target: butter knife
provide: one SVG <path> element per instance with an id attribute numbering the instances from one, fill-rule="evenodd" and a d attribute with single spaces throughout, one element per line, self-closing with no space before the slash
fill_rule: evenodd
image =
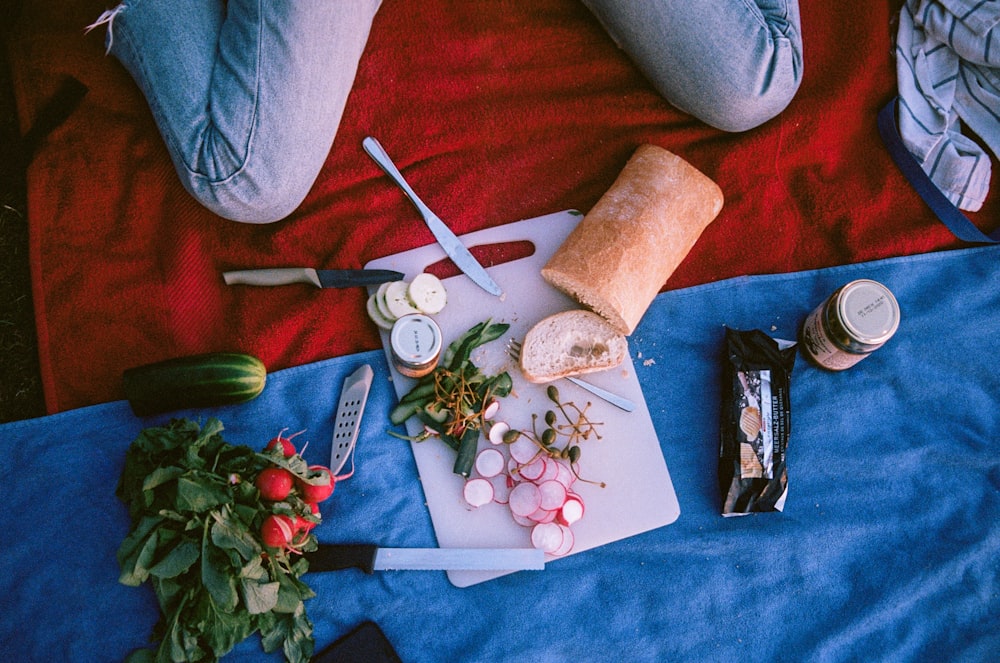
<path id="1" fill-rule="evenodd" d="M 502 295 L 502 290 L 453 232 L 446 226 L 442 220 L 427 207 L 411 188 L 379 142 L 374 137 L 366 137 L 362 144 L 364 149 L 369 155 L 403 191 L 421 215 L 437 241 L 460 270 L 468 276 L 479 286 L 496 297 Z"/>

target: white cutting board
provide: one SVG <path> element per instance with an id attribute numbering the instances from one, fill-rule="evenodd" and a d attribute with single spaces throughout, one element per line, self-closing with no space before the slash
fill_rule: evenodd
<path id="1" fill-rule="evenodd" d="M 634 401 L 638 405 L 632 413 L 624 412 L 563 379 L 556 382 L 562 401 L 570 400 L 581 406 L 590 401 L 589 419 L 600 422 L 601 440 L 589 439 L 581 442 L 580 476 L 607 484 L 604 488 L 577 480 L 573 488 L 585 501 L 585 516 L 572 526 L 576 542 L 570 555 L 672 523 L 679 515 L 679 507 L 666 464 L 630 357 L 618 368 L 585 376 L 587 380 Z M 532 255 L 487 269 L 503 290 L 501 297 L 490 296 L 463 274 L 445 279 L 449 304 L 436 318 L 442 330 L 445 346 L 468 329 L 489 318 L 511 324 L 508 334 L 475 350 L 471 360 L 489 376 L 507 369 L 514 381 L 514 391 L 503 401 L 497 417 L 519 430 L 530 430 L 532 412 L 541 419 L 552 404 L 545 395 L 546 385 L 529 384 L 504 351 L 508 338 L 522 339 L 528 329 L 545 316 L 581 306 L 542 280 L 540 270 L 582 217 L 578 212 L 566 211 L 466 234 L 461 239 L 467 247 L 529 240 L 536 248 Z M 456 452 L 434 438 L 411 444 L 439 547 L 531 547 L 530 530 L 513 522 L 507 505 L 493 503 L 472 510 L 463 499 L 464 479 L 452 472 Z M 369 262 L 366 267 L 402 271 L 408 280 L 447 256 L 436 243 Z M 500 576 L 508 572 L 450 571 L 447 576 L 454 586 L 465 587 Z M 391 369 L 397 397 L 406 394 L 416 382 Z M 417 435 L 423 428 L 414 418 L 407 423 L 409 435 Z M 389 357 L 389 333 L 381 332 L 383 345 Z M 547 567 L 559 559 L 547 555 Z M 480 449 L 491 445 L 483 438 Z"/>

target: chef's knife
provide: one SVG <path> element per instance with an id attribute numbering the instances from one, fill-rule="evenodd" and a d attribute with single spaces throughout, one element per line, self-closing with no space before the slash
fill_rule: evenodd
<path id="1" fill-rule="evenodd" d="M 275 286 L 297 283 L 306 283 L 322 288 L 338 288 L 374 285 L 403 279 L 404 275 L 400 272 L 391 270 L 319 270 L 311 268 L 266 268 L 229 271 L 223 273 L 224 280 L 227 285 Z"/>
<path id="2" fill-rule="evenodd" d="M 429 209 L 411 188 L 379 142 L 374 137 L 366 137 L 363 141 L 363 148 L 403 191 L 422 216 L 437 241 L 460 270 L 467 275 L 478 285 L 491 294 L 498 296 L 502 295 L 502 290 L 475 258 L 440 218 Z"/>
<path id="3" fill-rule="evenodd" d="M 344 380 L 334 422 L 334 428 L 330 467 L 333 476 L 338 476 L 354 449 L 358 436 L 361 421 L 373 377 L 373 371 L 370 365 L 364 364 Z"/>
<path id="4" fill-rule="evenodd" d="M 521 548 L 484 549 L 476 548 L 385 548 L 370 544 L 320 544 L 317 550 L 306 554 L 311 572 L 335 571 L 350 568 L 359 568 L 368 573 L 387 570 L 461 570 L 493 571 L 544 570 L 544 553 L 541 549 Z"/>

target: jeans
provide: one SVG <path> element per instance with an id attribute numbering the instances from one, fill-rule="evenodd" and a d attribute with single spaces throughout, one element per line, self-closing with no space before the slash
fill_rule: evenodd
<path id="1" fill-rule="evenodd" d="M 798 89 L 802 74 L 802 47 L 798 0 L 583 0 L 614 39 L 636 64 L 662 96 L 674 106 L 719 129 L 735 132 L 751 129 L 776 116 L 788 105 Z"/>
<path id="2" fill-rule="evenodd" d="M 248 223 L 268 223 L 282 219 L 295 210 L 311 188 L 330 151 L 380 0 L 204 0 L 125 0 L 97 22 L 107 24 L 106 44 L 135 80 L 147 100 L 183 185 L 197 200 L 221 217 Z"/>
<path id="3" fill-rule="evenodd" d="M 107 49 L 123 63 L 145 96 L 183 185 L 199 202 L 222 217 L 246 223 L 270 223 L 290 215 L 306 196 L 329 154 L 380 0 L 125 0 L 90 27 L 107 24 Z M 726 132 L 747 130 L 773 117 L 789 103 L 801 80 L 802 59 L 797 0 L 583 0 L 668 102 Z"/>

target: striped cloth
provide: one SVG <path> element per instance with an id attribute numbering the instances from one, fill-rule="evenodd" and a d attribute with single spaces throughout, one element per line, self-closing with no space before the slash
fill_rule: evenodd
<path id="1" fill-rule="evenodd" d="M 1000 20 L 1000 0 L 907 0 L 901 11 L 896 46 L 898 83 L 900 100 L 899 129 L 904 142 L 937 186 L 960 210 L 979 211 L 986 197 L 990 185 L 991 165 L 987 149 L 995 155 L 1000 154 L 1000 38 L 996 28 Z"/>

